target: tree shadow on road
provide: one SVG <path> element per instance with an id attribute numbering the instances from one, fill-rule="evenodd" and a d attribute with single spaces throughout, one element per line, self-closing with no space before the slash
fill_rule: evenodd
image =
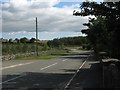
<path id="1" fill-rule="evenodd" d="M 1 77 L 3 78 L 3 82 L 7 80 L 10 80 L 9 82 L 3 83 L 2 87 L 3 89 L 1 90 L 63 90 L 67 84 L 76 72 L 78 70 L 72 69 L 64 69 L 62 71 L 64 72 L 60 73 L 53 73 L 37 72 L 25 72 L 17 75 L 17 74 L 12 75 L 8 75 Z M 90 56 L 88 60 L 91 63 L 87 64 L 92 66 L 90 68 L 86 68 L 84 67 L 81 69 L 80 70 L 72 81 L 68 89 L 73 90 L 83 90 L 95 88 L 101 88 L 101 69 L 99 63 L 95 61 L 93 56 Z M 89 56 L 87 55 L 78 55 L 78 57 L 74 56 L 76 57 L 70 55 L 69 57 L 65 57 L 63 58 L 76 59 L 83 59 L 83 60 L 87 58 Z M 20 75 L 25 75 L 17 79 L 16 77 L 22 76 Z M 12 80 L 9 79 L 15 78 L 16 78 L 16 79 Z"/>
<path id="2" fill-rule="evenodd" d="M 89 68 L 82 68 L 78 73 L 74 79 L 71 83 L 68 89 L 71 90 L 95 90 L 102 89 L 102 73 L 101 68 L 99 63 L 94 63 L 92 64 L 91 62 L 91 67 Z"/>
<path id="3" fill-rule="evenodd" d="M 93 63 L 93 62 L 96 63 L 96 62 L 99 63 L 100 61 L 95 59 L 94 55 L 89 55 L 81 54 L 83 55 L 79 54 L 81 55 L 77 54 L 79 55 L 74 54 L 76 55 L 69 55 L 62 57 L 66 59 L 77 60 L 81 60 L 79 61 L 84 60 L 82 61 L 86 60 L 89 61 Z"/>
<path id="4" fill-rule="evenodd" d="M 14 80 L 9 81 L 3 84 L 2 88 L 4 88 L 1 90 L 57 90 L 62 89 L 60 90 L 64 89 L 65 86 L 69 80 L 73 75 L 74 74 L 58 73 L 45 73 L 31 72 L 27 72 L 23 74 L 27 74 L 25 76 L 18 78 Z M 5 76 L 6 78 L 6 80 L 20 76 L 21 75 L 9 75 Z M 5 78 L 4 79 L 5 81 Z"/>
<path id="5" fill-rule="evenodd" d="M 3 89 L 1 90 L 63 90 L 65 86 L 66 86 L 69 81 L 73 76 L 76 71 L 77 70 L 69 69 L 64 69 L 64 72 L 62 73 L 47 73 L 31 72 L 24 72 L 25 76 L 18 78 L 14 80 L 9 81 L 3 84 Z M 84 68 L 80 70 L 71 83 L 68 89 L 69 90 L 83 90 L 95 88 L 101 88 L 101 77 L 100 75 L 101 73 L 99 69 L 101 69 L 97 66 L 99 66 L 99 63 L 93 63 L 90 68 Z M 20 76 L 21 75 L 6 75 L 8 76 L 2 76 L 5 78 L 2 80 L 6 80 Z M 68 72 L 70 73 L 65 73 Z"/>

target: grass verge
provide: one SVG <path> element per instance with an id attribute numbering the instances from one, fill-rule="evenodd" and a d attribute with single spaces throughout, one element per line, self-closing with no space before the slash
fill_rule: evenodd
<path id="1" fill-rule="evenodd" d="M 26 56 L 28 57 L 22 56 L 18 56 L 14 59 L 17 60 L 39 60 L 44 59 L 45 60 L 55 58 L 59 57 L 61 55 L 43 55 L 41 56 Z"/>
<path id="2" fill-rule="evenodd" d="M 69 51 L 65 52 L 62 52 L 58 53 L 54 54 L 56 53 L 52 54 L 46 55 L 32 56 L 16 56 L 15 60 L 46 60 L 54 58 L 58 58 L 58 57 L 66 55 L 79 54 L 78 52 L 74 52 Z"/>

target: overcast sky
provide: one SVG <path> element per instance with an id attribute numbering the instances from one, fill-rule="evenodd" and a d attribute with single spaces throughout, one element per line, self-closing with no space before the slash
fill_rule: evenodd
<path id="1" fill-rule="evenodd" d="M 12 38 L 12 39 L 25 37 L 30 38 L 35 37 L 35 20 L 36 16 L 38 19 L 38 23 L 39 39 L 43 39 L 42 40 L 64 37 L 73 36 L 80 36 L 82 35 L 80 31 L 85 28 L 87 28 L 83 26 L 83 22 L 84 23 L 88 22 L 88 17 L 73 16 L 73 10 L 78 10 L 79 8 L 79 4 L 82 2 L 62 2 L 59 0 L 50 0 L 49 2 L 44 0 L 10 0 L 10 2 L 7 0 L 4 0 L 5 3 L 5 1 L 8 3 L 6 3 L 2 4 L 2 37 L 7 39 Z M 2 1 L 3 2 L 3 0 L 0 0 Z M 77 0 L 79 1 L 81 0 Z"/>

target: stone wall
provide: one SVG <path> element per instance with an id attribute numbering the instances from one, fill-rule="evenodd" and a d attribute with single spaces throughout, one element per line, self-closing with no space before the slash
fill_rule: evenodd
<path id="1" fill-rule="evenodd" d="M 103 63 L 103 74 L 104 84 L 104 88 L 114 88 L 114 90 L 118 90 L 116 89 L 120 88 L 120 61 L 117 59 L 102 59 Z"/>
<path id="2" fill-rule="evenodd" d="M 27 53 L 17 54 L 5 55 L 2 56 L 2 61 L 5 60 L 14 60 L 16 56 L 26 56 L 35 55 L 35 52 L 30 52 L 32 53 Z"/>
<path id="3" fill-rule="evenodd" d="M 18 54 L 4 55 L 2 57 L 2 61 L 5 60 L 14 60 L 16 56 L 29 56 L 36 55 L 36 53 L 34 52 L 30 52 L 32 53 L 26 53 Z M 67 51 L 63 50 L 46 50 L 48 51 L 42 51 L 37 53 L 40 55 L 45 55 L 54 54 L 58 54 L 62 52 L 63 53 Z"/>

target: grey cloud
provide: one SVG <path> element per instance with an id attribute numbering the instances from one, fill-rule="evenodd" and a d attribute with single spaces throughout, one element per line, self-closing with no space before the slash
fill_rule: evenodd
<path id="1" fill-rule="evenodd" d="M 74 10 L 68 7 L 67 8 L 65 7 L 62 8 L 52 7 L 52 5 L 48 3 L 47 2 L 45 6 L 45 3 L 38 3 L 36 4 L 30 4 L 30 5 L 25 7 L 7 6 L 4 8 L 3 6 L 3 32 L 17 32 L 21 31 L 34 32 L 35 30 L 35 17 L 38 17 L 39 31 L 40 32 L 51 32 L 64 31 L 68 31 L 79 32 L 81 29 L 86 28 L 81 25 L 89 19 L 86 18 L 72 16 L 72 11 Z M 14 5 L 13 3 L 12 5 Z"/>

